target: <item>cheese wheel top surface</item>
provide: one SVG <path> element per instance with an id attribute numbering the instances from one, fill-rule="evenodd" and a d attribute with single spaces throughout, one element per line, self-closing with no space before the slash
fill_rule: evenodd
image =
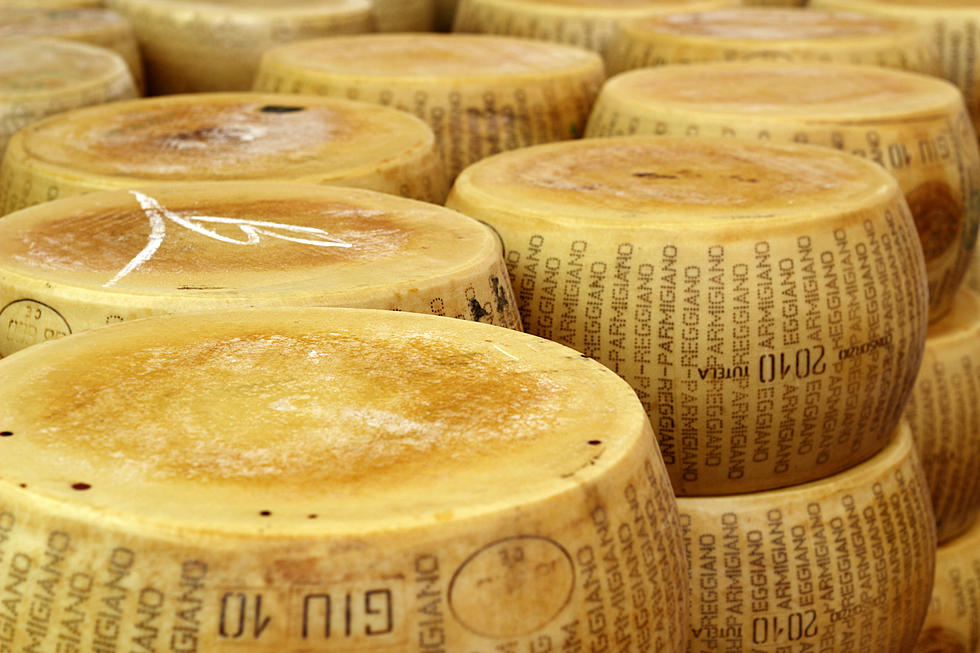
<path id="1" fill-rule="evenodd" d="M 255 535 L 259 515 L 268 515 L 259 532 L 271 535 L 359 532 L 466 518 L 550 497 L 594 481 L 652 434 L 634 392 L 609 370 L 565 347 L 514 331 L 452 319 L 404 313 L 350 309 L 285 310 L 152 318 L 98 329 L 29 349 L 0 361 L 0 489 L 34 496 L 113 516 L 177 523 L 208 531 Z"/>
<path id="2" fill-rule="evenodd" d="M 628 137 L 574 141 L 538 146 L 499 154 L 472 165 L 456 180 L 457 188 L 465 187 L 470 203 L 483 200 L 498 209 L 559 222 L 588 220 L 612 223 L 617 220 L 650 225 L 683 224 L 687 228 L 718 228 L 732 221 L 734 235 L 746 219 L 768 220 L 777 217 L 807 219 L 815 216 L 838 215 L 881 201 L 898 193 L 897 185 L 887 173 L 856 157 L 813 146 L 781 146 L 717 139 L 683 139 L 648 137 Z"/>
<path id="3" fill-rule="evenodd" d="M 352 175 L 355 171 L 371 172 L 382 163 L 432 147 L 434 138 L 430 129 L 414 116 L 383 106 L 328 98 L 272 94 L 233 93 L 181 95 L 130 101 L 82 109 L 58 115 L 35 124 L 23 133 L 22 147 L 30 159 L 77 173 L 119 178 L 132 183 L 144 181 L 291 178 L 316 175 L 320 181 Z"/>
<path id="4" fill-rule="evenodd" d="M 5 7 L 0 4 L 0 37 L 74 34 L 106 29 L 128 29 L 128 22 L 119 14 L 112 11 L 97 9 L 75 9 L 47 10 L 36 8 L 27 8 Z"/>
<path id="5" fill-rule="evenodd" d="M 880 121 L 889 116 L 918 117 L 950 115 L 962 106 L 962 97 L 956 87 L 944 80 L 920 74 L 883 68 L 842 64 L 751 63 L 708 63 L 640 69 L 617 76 L 607 82 L 608 92 L 616 97 L 638 103 L 648 102 L 678 110 L 763 117 L 774 120 L 837 121 L 846 119 Z"/>
<path id="6" fill-rule="evenodd" d="M 0 95 L 9 100 L 17 99 L 104 83 L 127 70 L 123 60 L 110 51 L 86 44 L 39 38 L 8 38 L 0 42 Z"/>
<path id="7" fill-rule="evenodd" d="M 601 65 L 598 55 L 582 49 L 553 43 L 500 36 L 465 34 L 369 34 L 309 40 L 280 46 L 267 53 L 266 57 L 279 63 L 308 70 L 355 76 L 405 76 L 431 78 L 490 77 L 524 75 L 537 77 L 551 73 Z"/>
<path id="8" fill-rule="evenodd" d="M 945 340 L 953 340 L 963 342 L 980 342 L 980 295 L 964 286 L 955 295 L 950 312 L 941 319 L 930 324 L 927 333 L 927 345 L 942 347 Z"/>
<path id="9" fill-rule="evenodd" d="M 0 222 L 0 272 L 90 291 L 153 295 L 212 304 L 236 299 L 280 303 L 314 297 L 320 302 L 349 303 L 353 294 L 364 298 L 372 292 L 409 292 L 417 283 L 450 278 L 494 256 L 498 246 L 492 232 L 476 222 L 444 207 L 370 191 L 304 184 L 208 182 L 179 184 L 128 191 L 108 191 L 48 202 L 5 216 Z"/>

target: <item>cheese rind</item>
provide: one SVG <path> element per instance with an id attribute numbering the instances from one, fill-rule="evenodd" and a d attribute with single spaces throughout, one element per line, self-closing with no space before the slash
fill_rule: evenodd
<path id="1" fill-rule="evenodd" d="M 428 32 L 434 29 L 436 22 L 436 0 L 372 0 L 374 24 L 375 30 L 379 32 Z"/>
<path id="2" fill-rule="evenodd" d="M 446 205 L 491 225 L 501 237 L 525 330 L 573 347 L 611 367 L 631 383 L 649 412 L 677 495 L 746 492 L 789 485 L 827 476 L 866 459 L 885 446 L 909 394 L 921 359 L 927 321 L 925 268 L 911 215 L 894 179 L 875 165 L 852 156 L 810 146 L 782 146 L 718 139 L 636 137 L 554 143 L 497 155 L 473 165 L 458 177 Z"/>
<path id="3" fill-rule="evenodd" d="M 913 73 L 862 66 L 767 63 L 712 63 L 631 71 L 611 79 L 605 84 L 587 127 L 586 136 L 633 134 L 723 137 L 790 143 L 804 142 L 842 150 L 874 161 L 896 178 L 913 213 L 926 260 L 930 299 L 930 320 L 935 321 L 948 312 L 974 253 L 980 221 L 980 151 L 960 92 L 948 82 Z"/>
<path id="4" fill-rule="evenodd" d="M 38 123 L 14 136 L 0 170 L 0 198 L 5 213 L 48 200 L 100 189 L 121 189 L 186 181 L 261 180 L 296 181 L 358 187 L 441 203 L 447 192 L 447 183 L 431 130 L 417 118 L 389 108 L 347 100 L 278 94 L 233 93 L 225 94 L 194 94 L 142 99 L 67 113 Z"/>
<path id="5" fill-rule="evenodd" d="M 498 36 L 449 34 L 386 34 L 312 40 L 271 49 L 263 57 L 255 86 L 255 90 L 346 97 L 392 106 L 420 117 L 433 129 L 450 179 L 470 163 L 501 151 L 580 136 L 604 78 L 603 61 L 595 54 L 566 46 Z"/>
<path id="6" fill-rule="evenodd" d="M 637 550 L 649 551 L 633 589 L 657 601 L 658 610 L 641 625 L 592 624 L 597 634 L 611 639 L 619 632 L 668 652 L 683 652 L 688 628 L 685 568 L 676 508 L 648 422 L 631 389 L 608 370 L 568 349 L 514 331 L 431 316 L 382 311 L 283 308 L 279 310 L 152 318 L 87 332 L 35 347 L 0 361 L 0 451 L 0 523 L 5 553 L 17 565 L 57 550 L 61 579 L 51 603 L 80 611 L 79 640 L 157 642 L 137 615 L 141 602 L 156 601 L 158 618 L 201 650 L 298 651 L 340 643 L 346 651 L 402 650 L 421 637 L 452 650 L 486 650 L 505 638 L 522 646 L 579 632 L 593 607 L 584 576 L 605 584 L 617 572 L 598 566 L 608 538 L 629 531 Z M 101 630 L 103 601 L 74 602 L 69 580 L 92 579 L 92 598 L 113 595 L 112 633 Z M 10 630 L 15 647 L 31 640 L 30 614 L 20 611 Z M 130 593 L 95 584 L 123 574 Z M 38 572 L 22 586 L 33 595 L 49 577 Z"/>

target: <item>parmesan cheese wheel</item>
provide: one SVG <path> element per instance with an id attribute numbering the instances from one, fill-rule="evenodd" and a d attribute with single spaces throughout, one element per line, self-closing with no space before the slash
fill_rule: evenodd
<path id="1" fill-rule="evenodd" d="M 929 283 L 930 319 L 935 322 L 949 311 L 975 249 L 980 218 L 980 158 L 976 138 L 959 91 L 946 81 L 918 74 L 863 66 L 762 63 L 731 64 L 717 63 L 633 71 L 610 80 L 600 96 L 586 132 L 589 137 L 624 133 L 730 137 L 781 142 L 805 142 L 839 149 L 874 161 L 893 175 L 904 192 L 913 215 L 925 255 Z"/>
<path id="2" fill-rule="evenodd" d="M 789 61 L 815 61 L 876 65 L 934 74 L 939 74 L 938 53 L 927 30 L 913 21 L 867 15 L 854 12 L 780 8 L 738 8 L 710 11 L 675 13 L 634 21 L 620 23 L 606 57 L 610 74 L 630 69 L 663 64 L 759 59 Z"/>
<path id="3" fill-rule="evenodd" d="M 922 366 L 905 412 L 915 437 L 928 481 L 936 515 L 939 542 L 949 540 L 968 528 L 980 510 L 980 296 L 964 287 L 957 295 L 952 312 L 929 328 Z"/>
<path id="4" fill-rule="evenodd" d="M 64 642 L 86 651 L 139 646 L 202 651 L 491 651 L 505 642 L 523 652 L 577 641 L 587 645 L 627 638 L 641 650 L 683 653 L 688 629 L 685 566 L 676 507 L 646 416 L 629 387 L 605 368 L 563 347 L 518 332 L 432 316 L 378 310 L 286 309 L 152 318 L 86 332 L 26 350 L 0 362 L 0 530 L 6 583 L 22 594 L 0 593 L 20 609 L 4 617 L 4 635 L 18 650 L 38 640 L 45 651 Z M 636 619 L 616 621 L 624 605 Z M 29 610 L 40 601 L 49 611 Z"/>
<path id="5" fill-rule="evenodd" d="M 570 346 L 606 364 L 630 382 L 650 414 L 677 495 L 723 494 L 769 489 L 821 478 L 865 460 L 886 445 L 898 420 L 919 366 L 926 332 L 927 294 L 923 260 L 912 219 L 896 182 L 875 164 L 825 148 L 707 139 L 636 137 L 586 140 L 538 146 L 497 155 L 469 167 L 457 179 L 446 205 L 493 226 L 500 236 L 525 330 Z"/>
<path id="6" fill-rule="evenodd" d="M 932 599 L 914 653 L 975 653 L 980 650 L 980 522 L 975 522 L 967 533 L 938 548 L 935 566 L 935 579 Z"/>
<path id="7" fill-rule="evenodd" d="M 373 31 L 372 5 L 369 0 L 278 0 L 274 3 L 263 0 L 109 0 L 109 6 L 127 17 L 132 25 L 142 50 L 150 93 L 155 95 L 207 91 L 245 91 L 251 88 L 262 51 L 282 43 L 325 36 Z"/>
<path id="8" fill-rule="evenodd" d="M 18 130 L 47 116 L 74 108 L 135 97 L 137 93 L 132 77 L 123 60 L 113 52 L 91 45 L 46 39 L 20 38 L 0 39 L 0 154 L 4 151 L 12 135 Z"/>
<path id="9" fill-rule="evenodd" d="M 101 189 L 121 189 L 183 181 L 260 180 L 297 181 L 359 187 L 437 202 L 446 196 L 447 184 L 431 130 L 416 118 L 385 107 L 337 99 L 275 94 L 234 93 L 226 94 L 193 94 L 136 100 L 71 112 L 35 124 L 13 137 L 0 170 L 0 196 L 5 213 L 48 200 Z"/>
<path id="10" fill-rule="evenodd" d="M 433 313 L 520 329 L 520 322 L 497 240 L 488 228 L 442 207 L 368 191 L 297 184 L 206 182 L 195 184 L 176 184 L 133 191 L 110 191 L 50 202 L 6 216 L 0 222 L 0 355 L 7 355 L 36 342 L 114 322 L 156 314 L 264 306 L 346 306 Z"/>
<path id="11" fill-rule="evenodd" d="M 436 11 L 435 0 L 372 0 L 375 29 L 380 32 L 424 32 L 431 31 L 435 28 Z"/>
<path id="12" fill-rule="evenodd" d="M 602 59 L 593 53 L 561 45 L 495 36 L 428 34 L 393 35 L 387 34 L 313 40 L 274 48 L 263 55 L 255 90 L 348 97 L 393 106 L 416 115 L 432 126 L 450 179 L 471 162 L 504 150 L 580 136 L 604 78 Z"/>
<path id="13" fill-rule="evenodd" d="M 764 652 L 810 651 L 911 653 L 928 606 L 934 577 L 936 543 L 928 492 L 908 427 L 901 425 L 892 444 L 879 455 L 853 469 L 820 481 L 773 492 L 736 496 L 678 500 L 690 572 L 692 638 L 688 651 L 733 650 Z"/>
<path id="14" fill-rule="evenodd" d="M 137 44 L 131 28 L 126 20 L 116 12 L 100 9 L 78 9 L 48 10 L 37 8 L 11 8 L 0 5 L 0 37 L 20 36 L 53 37 L 78 41 L 112 50 L 124 59 L 129 67 L 138 88 L 141 92 L 144 86 L 142 62 Z"/>
<path id="15" fill-rule="evenodd" d="M 565 43 L 604 53 L 615 32 L 616 24 L 621 21 L 631 21 L 672 11 L 711 9 L 738 6 L 738 0 L 459 0 L 453 29 L 457 32 L 469 32 L 497 34 Z"/>

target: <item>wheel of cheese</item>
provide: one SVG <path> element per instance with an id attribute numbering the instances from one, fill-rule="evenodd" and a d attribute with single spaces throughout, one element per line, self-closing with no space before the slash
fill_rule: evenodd
<path id="1" fill-rule="evenodd" d="M 453 31 L 497 34 L 565 43 L 604 53 L 615 32 L 616 23 L 623 21 L 631 21 L 674 11 L 712 9 L 737 6 L 739 0 L 459 0 Z"/>
<path id="2" fill-rule="evenodd" d="M 492 226 L 500 236 L 525 330 L 573 347 L 609 366 L 631 383 L 650 414 L 677 495 L 737 493 L 776 488 L 822 478 L 865 460 L 885 446 L 899 418 L 919 366 L 926 333 L 927 301 L 924 267 L 911 216 L 895 181 L 877 166 L 856 157 L 813 146 L 761 144 L 731 140 L 633 137 L 585 140 L 527 148 L 485 159 L 462 172 L 446 205 Z"/>
<path id="3" fill-rule="evenodd" d="M 251 88 L 262 51 L 282 43 L 325 36 L 373 31 L 372 6 L 370 0 L 278 0 L 274 3 L 263 0 L 108 0 L 109 6 L 124 15 L 131 22 L 143 55 L 149 90 L 153 95 L 213 91 L 245 91 Z"/>
<path id="4" fill-rule="evenodd" d="M 863 66 L 774 63 L 715 63 L 632 71 L 611 79 L 604 87 L 585 133 L 590 137 L 623 133 L 730 137 L 781 142 L 804 142 L 836 148 L 872 160 L 896 177 L 911 208 L 925 255 L 929 282 L 930 318 L 933 322 L 948 313 L 975 249 L 980 218 L 980 157 L 975 136 L 960 93 L 953 85 L 938 79 L 914 73 Z"/>
<path id="5" fill-rule="evenodd" d="M 113 52 L 86 44 L 36 38 L 5 38 L 0 41 L 0 154 L 4 151 L 12 135 L 20 129 L 47 116 L 74 108 L 135 97 L 137 93 L 132 77 L 124 61 Z"/>
<path id="6" fill-rule="evenodd" d="M 935 579 L 932 599 L 914 653 L 974 653 L 980 650 L 980 522 L 976 522 L 966 533 L 938 548 L 935 568 Z"/>
<path id="7" fill-rule="evenodd" d="M 610 74 L 646 66 L 681 63 L 746 60 L 760 60 L 849 63 L 893 67 L 931 74 L 939 74 L 938 53 L 928 31 L 913 21 L 842 11 L 756 7 L 666 14 L 645 19 L 620 23 L 606 56 Z"/>
<path id="8" fill-rule="evenodd" d="M 30 345 L 81 330 L 155 314 L 210 311 L 228 308 L 298 306 L 363 307 L 439 314 L 520 329 L 518 314 L 497 239 L 488 228 L 443 207 L 369 191 L 301 184 L 205 182 L 96 193 L 45 203 L 0 219 L 0 357 Z"/>
<path id="9" fill-rule="evenodd" d="M 23 574 L 21 609 L 4 620 L 6 636 L 15 648 L 69 641 L 82 650 L 130 647 L 207 651 L 491 651 L 506 643 L 523 652 L 575 641 L 587 646 L 627 640 L 640 650 L 684 653 L 688 628 L 686 574 L 677 511 L 647 417 L 630 388 L 607 369 L 566 348 L 515 331 L 432 316 L 353 309 L 285 309 L 152 318 L 86 332 L 26 350 L 0 362 L 0 518 L 5 574 Z M 27 609 L 41 599 L 52 609 L 45 613 Z"/>
<path id="10" fill-rule="evenodd" d="M 102 9 L 69 9 L 57 10 L 36 8 L 17 8 L 0 5 L 0 37 L 21 36 L 50 37 L 74 40 L 109 49 L 115 52 L 125 60 L 130 69 L 138 90 L 142 91 L 144 87 L 142 63 L 137 43 L 128 22 L 116 12 Z"/>
<path id="11" fill-rule="evenodd" d="M 435 28 L 436 14 L 436 0 L 372 0 L 373 6 L 374 28 L 379 32 L 426 32 L 431 31 Z"/>
<path id="12" fill-rule="evenodd" d="M 865 463 L 824 480 L 772 492 L 709 498 L 682 498 L 678 500 L 691 582 L 691 651 L 734 650 L 763 652 L 844 651 L 911 653 L 930 601 L 934 575 L 936 543 L 928 492 L 908 427 L 902 424 L 889 448 Z"/>
<path id="13" fill-rule="evenodd" d="M 904 414 L 912 428 L 927 477 L 936 515 L 939 542 L 944 542 L 963 532 L 975 519 L 980 508 L 980 296 L 967 288 L 959 290 L 950 314 L 930 326 L 921 369 Z"/>
<path id="14" fill-rule="evenodd" d="M 312 40 L 274 48 L 263 55 L 255 90 L 348 97 L 393 106 L 416 115 L 432 126 L 450 180 L 470 163 L 501 151 L 580 136 L 605 75 L 600 57 L 577 48 L 506 37 L 447 34 L 386 34 Z"/>
<path id="15" fill-rule="evenodd" d="M 5 213 L 48 200 L 103 189 L 122 189 L 187 181 L 260 180 L 297 181 L 359 187 L 437 202 L 446 196 L 447 184 L 431 130 L 418 119 L 390 108 L 346 100 L 278 94 L 232 93 L 224 94 L 193 94 L 141 99 L 66 113 L 37 123 L 14 136 L 0 168 L 0 196 Z"/>

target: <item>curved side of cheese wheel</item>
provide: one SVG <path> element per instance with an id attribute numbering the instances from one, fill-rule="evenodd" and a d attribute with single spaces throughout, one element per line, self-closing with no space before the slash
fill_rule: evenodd
<path id="1" fill-rule="evenodd" d="M 429 32 L 435 28 L 436 20 L 436 0 L 372 0 L 375 31 L 381 32 Z"/>
<path id="2" fill-rule="evenodd" d="M 939 547 L 937 551 L 935 577 L 932 600 L 913 653 L 971 653 L 980 650 L 980 522 L 975 522 L 966 533 Z"/>
<path id="3" fill-rule="evenodd" d="M 958 292 L 952 311 L 940 321 L 932 324 L 927 338 L 922 367 L 904 413 L 915 437 L 933 500 L 939 541 L 944 542 L 963 532 L 975 519 L 980 508 L 980 374 L 980 296 L 965 287 Z"/>
<path id="4" fill-rule="evenodd" d="M 254 90 L 354 98 L 397 108 L 421 118 L 433 129 L 448 177 L 452 179 L 467 165 L 492 154 L 530 145 L 580 137 L 605 76 L 600 56 L 563 45 L 492 36 L 452 34 L 374 35 L 316 40 L 273 48 L 263 56 Z M 429 71 L 422 63 L 432 61 Z"/>
<path id="5" fill-rule="evenodd" d="M 671 14 L 641 21 L 619 23 L 606 56 L 610 75 L 631 69 L 660 65 L 703 62 L 764 60 L 773 61 L 830 62 L 889 67 L 936 75 L 940 74 L 939 57 L 929 32 L 915 22 L 871 16 L 852 12 L 788 9 L 741 8 L 735 9 Z"/>
<path id="6" fill-rule="evenodd" d="M 589 139 L 516 150 L 475 163 L 458 177 L 446 205 L 492 226 L 500 235 L 525 330 L 573 347 L 611 367 L 631 383 L 649 412 L 677 495 L 733 493 L 780 487 L 827 476 L 866 459 L 886 445 L 914 382 L 926 333 L 927 295 L 924 265 L 912 218 L 894 180 L 876 166 L 852 156 L 810 146 L 780 146 L 719 139 L 636 138 Z"/>
<path id="7" fill-rule="evenodd" d="M 96 190 L 119 189 L 185 181 L 280 180 L 358 187 L 435 202 L 443 201 L 448 186 L 432 131 L 419 119 L 385 107 L 340 99 L 261 93 L 167 95 L 56 115 L 15 135 L 0 167 L 0 204 L 9 212 L 48 200 Z"/>
<path id="8" fill-rule="evenodd" d="M 226 3 L 163 2 L 159 0 L 109 0 L 109 6 L 123 15 L 130 21 L 142 52 L 149 92 L 154 95 L 214 91 L 246 91 L 251 88 L 262 52 L 280 43 L 339 34 L 351 34 L 373 31 L 373 19 L 369 0 L 332 0 L 319 6 L 298 0 L 276 4 L 273 8 L 254 3 L 237 6 Z"/>
<path id="9" fill-rule="evenodd" d="M 62 581 L 54 584 L 59 599 L 71 591 L 70 579 L 92 579 L 91 600 L 78 603 L 80 638 L 121 643 L 146 634 L 137 606 L 156 600 L 160 622 L 174 624 L 175 636 L 204 650 L 219 650 L 248 635 L 244 650 L 294 653 L 341 642 L 348 651 L 401 650 L 420 639 L 454 651 L 489 650 L 508 640 L 526 651 L 542 641 L 622 635 L 660 652 L 683 653 L 688 631 L 685 567 L 676 506 L 647 420 L 632 391 L 608 370 L 566 348 L 506 329 L 406 313 L 344 309 L 286 310 L 156 318 L 95 330 L 36 347 L 0 361 L 5 386 L 0 391 L 0 522 L 5 554 L 17 565 L 57 550 Z M 608 607 L 595 616 L 595 592 L 622 578 L 627 564 L 640 565 L 630 589 L 646 619 L 617 626 Z M 11 626 L 13 646 L 29 641 L 29 614 L 23 610 Z M 109 634 L 96 625 L 107 595 L 118 608 Z M 25 581 L 24 592 L 40 592 L 48 576 L 39 572 Z M 70 415 L 49 413 L 54 405 L 80 404 Z M 121 573 L 130 593 L 104 585 Z M 610 547 L 623 567 L 603 566 Z M 631 547 L 619 549 L 625 533 Z"/>
<path id="10" fill-rule="evenodd" d="M 0 44 L 0 152 L 4 151 L 11 137 L 19 130 L 48 116 L 75 108 L 133 98 L 137 93 L 132 76 L 123 60 L 111 51 L 91 45 L 50 39 L 8 38 Z"/>
<path id="11" fill-rule="evenodd" d="M 713 498 L 678 498 L 689 566 L 692 595 L 692 650 L 719 650 L 726 646 L 765 652 L 816 649 L 838 651 L 856 643 L 856 650 L 910 653 L 929 604 L 934 575 L 936 541 L 928 491 L 908 428 L 903 424 L 896 432 L 892 444 L 879 455 L 857 467 L 827 479 L 775 492 Z"/>
<path id="12" fill-rule="evenodd" d="M 914 218 L 926 261 L 932 322 L 949 313 L 976 246 L 980 215 L 980 150 L 960 92 L 946 81 L 908 72 L 842 65 L 715 63 L 632 71 L 610 79 L 601 92 L 586 129 L 586 137 L 631 134 L 734 138 L 788 143 L 799 142 L 831 147 L 872 160 L 893 175 L 902 188 Z"/>
<path id="13" fill-rule="evenodd" d="M 87 329 L 152 315 L 252 307 L 311 306 L 361 307 L 435 314 L 482 322 L 520 330 L 520 320 L 496 237 L 484 226 L 442 207 L 367 191 L 296 184 L 287 188 L 271 183 L 206 182 L 92 194 L 50 202 L 5 216 L 0 226 L 0 314 L 0 355 L 9 355 L 29 345 Z"/>

